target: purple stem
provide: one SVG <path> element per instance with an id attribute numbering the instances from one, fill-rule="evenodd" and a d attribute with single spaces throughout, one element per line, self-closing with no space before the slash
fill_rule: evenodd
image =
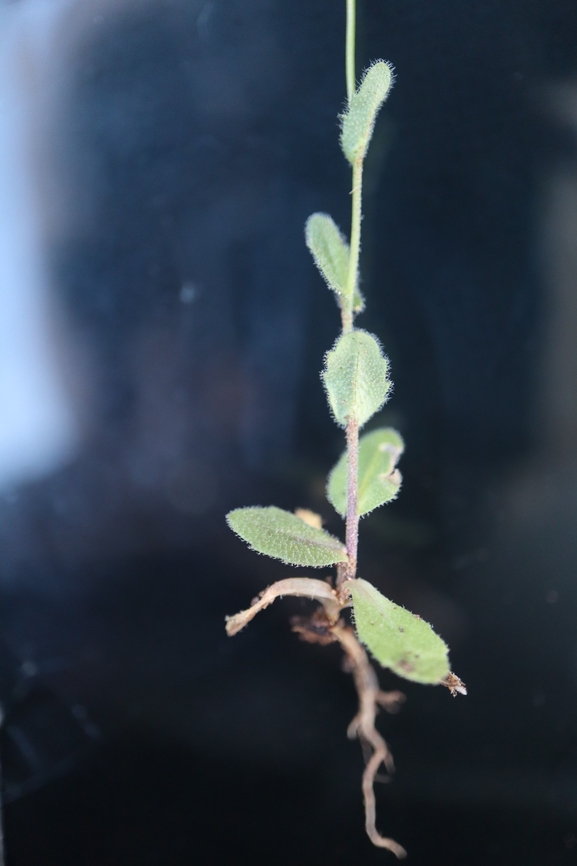
<path id="1" fill-rule="evenodd" d="M 347 422 L 346 432 L 347 448 L 347 504 L 346 527 L 346 547 L 349 560 L 344 570 L 346 575 L 345 579 L 355 579 L 356 575 L 359 519 L 358 510 L 358 453 L 359 433 L 358 420 L 352 419 Z"/>

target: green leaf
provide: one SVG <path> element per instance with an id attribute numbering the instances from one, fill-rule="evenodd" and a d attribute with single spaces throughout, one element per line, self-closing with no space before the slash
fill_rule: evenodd
<path id="1" fill-rule="evenodd" d="M 352 595 L 355 623 L 359 639 L 367 647 L 380 664 L 406 679 L 427 684 L 436 684 L 445 679 L 449 673 L 448 647 L 424 620 L 390 601 L 369 583 L 361 579 L 348 581 L 346 587 Z"/>
<path id="2" fill-rule="evenodd" d="M 344 154 L 351 164 L 363 159 L 367 151 L 372 135 L 375 121 L 379 110 L 385 100 L 392 85 L 393 77 L 391 68 L 385 61 L 379 60 L 366 71 L 359 87 L 352 96 L 346 111 L 342 117 L 341 144 Z"/>
<path id="3" fill-rule="evenodd" d="M 305 233 L 306 243 L 318 268 L 329 287 L 341 297 L 346 297 L 346 287 L 349 258 L 349 248 L 345 238 L 331 217 L 323 213 L 314 213 L 308 219 L 305 226 Z"/>
<path id="4" fill-rule="evenodd" d="M 317 567 L 323 567 L 347 560 L 346 549 L 338 539 L 321 529 L 314 528 L 295 515 L 276 507 L 250 507 L 233 510 L 227 516 L 228 524 L 250 547 L 259 552 L 281 560 L 287 564 Z"/>
<path id="5" fill-rule="evenodd" d="M 329 287 L 336 293 L 340 300 L 348 301 L 347 292 L 347 280 L 349 261 L 349 246 L 344 236 L 330 216 L 323 213 L 314 213 L 308 219 L 305 226 L 305 235 L 307 246 L 318 268 Z M 353 299 L 353 312 L 358 313 L 364 309 L 364 300 L 356 284 Z"/>
<path id="6" fill-rule="evenodd" d="M 395 468 L 397 462 L 404 449 L 404 444 L 398 433 L 390 428 L 381 428 L 364 435 L 359 442 L 358 469 L 358 512 L 360 517 L 396 497 L 400 488 L 401 478 L 400 473 Z M 327 497 L 335 509 L 343 518 L 346 514 L 347 506 L 347 452 L 345 451 L 329 475 L 327 489 Z"/>
<path id="7" fill-rule="evenodd" d="M 391 385 L 387 378 L 388 364 L 375 337 L 365 331 L 357 329 L 340 336 L 333 349 L 327 353 L 325 368 L 321 374 L 327 393 L 328 400 L 336 422 L 340 426 L 345 427 L 349 418 L 358 420 L 359 428 L 382 407 Z"/>

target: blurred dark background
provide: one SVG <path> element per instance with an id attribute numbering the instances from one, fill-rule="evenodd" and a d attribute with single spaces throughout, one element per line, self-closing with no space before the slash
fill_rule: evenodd
<path id="1" fill-rule="evenodd" d="M 327 211 L 348 231 L 350 177 L 338 145 L 338 114 L 343 105 L 344 3 L 262 0 L 15 0 L 0 7 L 0 675 L 7 866 L 84 866 L 204 863 L 355 864 L 394 861 L 391 854 L 373 849 L 363 833 L 360 746 L 345 737 L 356 699 L 336 649 L 303 645 L 290 633 L 288 618 L 309 606 L 296 600 L 276 604 L 235 639 L 226 639 L 223 622 L 271 581 L 296 571 L 250 553 L 227 529 L 223 516 L 233 506 L 261 504 L 317 509 L 335 534 L 343 529 L 324 497 L 324 479 L 344 445 L 330 419 L 317 372 L 339 329 L 338 311 L 304 247 L 303 222 L 313 210 Z M 409 701 L 398 716 L 379 719 L 398 763 L 395 780 L 378 788 L 379 829 L 404 844 L 414 865 L 571 864 L 577 854 L 577 6 L 572 0 L 363 1 L 359 10 L 358 65 L 382 57 L 394 63 L 398 80 L 379 120 L 367 167 L 362 272 L 368 307 L 358 324 L 379 334 L 391 359 L 394 397 L 374 423 L 398 426 L 406 442 L 401 497 L 362 523 L 360 569 L 379 589 L 429 620 L 450 644 L 452 668 L 468 684 L 469 696 L 453 701 L 445 690 L 403 684 L 383 670 L 382 684 L 405 690 Z"/>

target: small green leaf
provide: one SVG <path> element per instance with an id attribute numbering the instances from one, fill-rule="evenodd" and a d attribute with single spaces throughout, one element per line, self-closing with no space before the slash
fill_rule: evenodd
<path id="1" fill-rule="evenodd" d="M 287 564 L 317 567 L 323 567 L 347 560 L 345 547 L 338 539 L 321 529 L 314 528 L 295 515 L 276 507 L 250 507 L 233 510 L 227 516 L 228 524 L 250 547 L 259 552 L 281 560 Z"/>
<path id="2" fill-rule="evenodd" d="M 395 468 L 397 462 L 404 449 L 404 444 L 398 433 L 390 428 L 381 428 L 364 435 L 359 442 L 358 469 L 358 516 L 363 516 L 381 505 L 394 499 L 398 493 L 401 481 L 400 473 Z M 345 451 L 329 475 L 327 489 L 327 497 L 338 513 L 344 518 L 347 508 L 347 452 Z"/>
<path id="3" fill-rule="evenodd" d="M 372 135 L 375 121 L 379 110 L 386 98 L 391 87 L 393 79 L 391 67 L 384 61 L 379 60 L 366 71 L 359 87 L 352 96 L 346 111 L 342 117 L 341 144 L 344 154 L 351 164 L 363 159 L 367 151 Z"/>
<path id="4" fill-rule="evenodd" d="M 436 684 L 445 679 L 449 673 L 448 648 L 444 642 L 424 620 L 389 600 L 367 581 L 357 579 L 347 582 L 346 587 L 352 595 L 355 623 L 359 639 L 370 651 L 380 664 L 406 679 L 427 684 Z"/>
<path id="5" fill-rule="evenodd" d="M 346 287 L 349 258 L 349 247 L 344 237 L 335 223 L 329 215 L 321 213 L 314 213 L 308 219 L 305 226 L 305 233 L 306 243 L 318 268 L 329 287 L 341 297 L 346 297 Z"/>
<path id="6" fill-rule="evenodd" d="M 388 364 L 375 337 L 365 331 L 357 329 L 340 336 L 333 349 L 327 353 L 325 368 L 321 374 L 327 393 L 329 404 L 337 424 L 345 428 L 349 418 L 357 420 L 360 428 L 383 405 L 391 385 L 387 378 Z"/>

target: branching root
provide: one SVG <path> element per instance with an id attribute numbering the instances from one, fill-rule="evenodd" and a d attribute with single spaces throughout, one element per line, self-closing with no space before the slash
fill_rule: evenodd
<path id="1" fill-rule="evenodd" d="M 401 691 L 384 692 L 380 688 L 376 674 L 363 647 L 359 642 L 352 627 L 339 618 L 342 610 L 349 606 L 348 592 L 344 591 L 337 578 L 337 589 L 333 589 L 329 583 L 316 579 L 294 577 L 276 582 L 265 590 L 248 609 L 226 619 L 226 630 L 229 636 L 236 634 L 250 622 L 258 612 L 266 608 L 276 599 L 283 596 L 298 596 L 318 601 L 321 606 L 307 617 L 294 617 L 291 621 L 292 628 L 304 641 L 324 645 L 338 641 L 344 652 L 344 669 L 352 674 L 359 701 L 358 712 L 348 727 L 347 734 L 350 739 L 358 738 L 365 756 L 366 764 L 362 779 L 362 787 L 365 809 L 365 829 L 372 843 L 377 847 L 388 849 L 400 860 L 407 856 L 405 849 L 392 839 L 383 836 L 376 830 L 376 804 L 374 786 L 376 781 L 388 781 L 395 768 L 392 754 L 386 742 L 374 725 L 380 706 L 390 713 L 397 713 L 406 699 Z M 447 687 L 453 695 L 467 693 L 465 685 L 456 675 L 449 673 L 441 684 Z M 386 769 L 388 776 L 378 774 L 381 767 Z"/>
<path id="2" fill-rule="evenodd" d="M 362 779 L 362 786 L 365 808 L 365 825 L 367 834 L 374 845 L 390 850 L 399 859 L 406 858 L 406 850 L 392 839 L 380 835 L 376 828 L 376 804 L 374 790 L 374 785 L 378 778 L 379 770 L 382 764 L 390 775 L 394 770 L 394 763 L 392 754 L 386 742 L 375 727 L 376 715 L 380 706 L 393 713 L 397 712 L 406 698 L 400 691 L 384 692 L 380 689 L 376 674 L 368 659 L 366 652 L 357 639 L 353 629 L 341 621 L 332 627 L 331 632 L 341 644 L 347 658 L 347 666 L 353 677 L 359 700 L 359 711 L 350 724 L 347 733 L 350 739 L 358 737 L 364 750 L 370 753 Z"/>

